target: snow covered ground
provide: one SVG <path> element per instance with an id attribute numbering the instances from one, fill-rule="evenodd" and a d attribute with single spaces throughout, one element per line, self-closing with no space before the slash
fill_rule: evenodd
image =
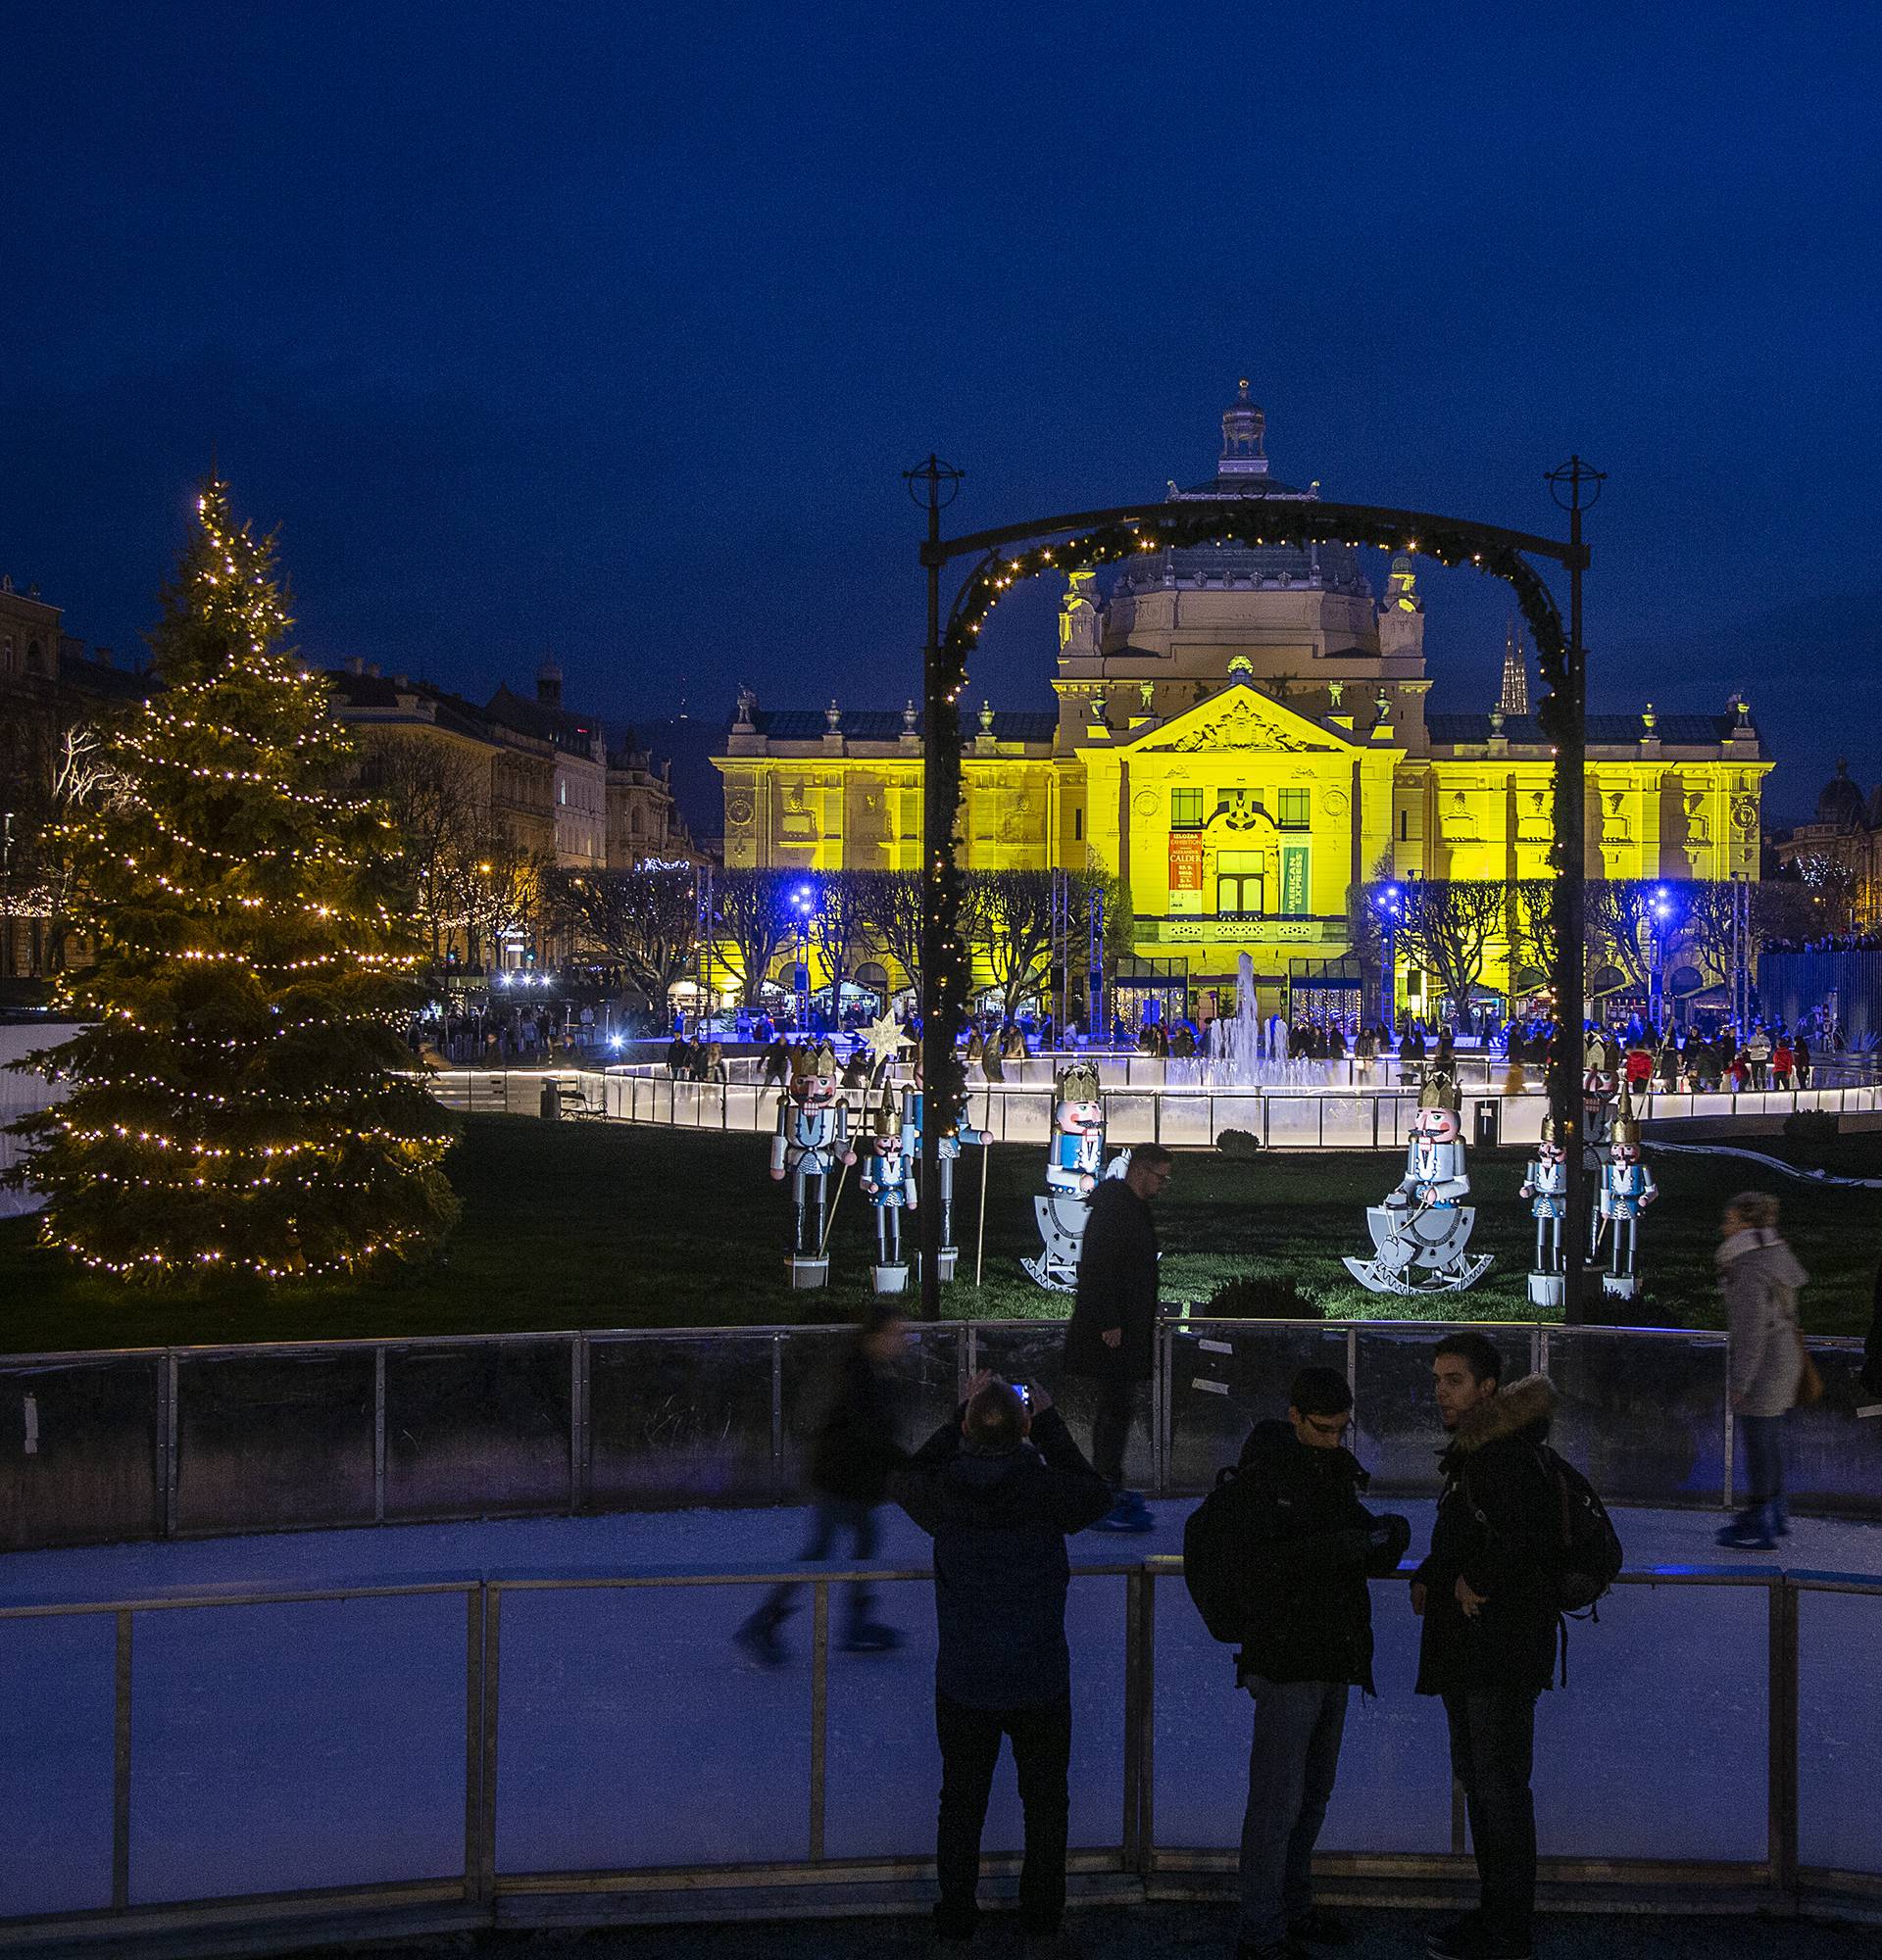
<path id="1" fill-rule="evenodd" d="M 798 1860 L 809 1855 L 812 1712 L 807 1611 L 791 1623 L 798 1657 L 775 1673 L 753 1664 L 728 1640 L 759 1589 L 713 1575 L 789 1570 L 804 1513 L 714 1510 L 400 1527 L 13 1554 L 0 1560 L 0 1605 L 204 1598 L 235 1590 L 587 1580 L 658 1574 L 692 1585 L 520 1587 L 502 1592 L 497 1857 L 500 1874 Z M 131 1902 L 454 1875 L 464 1870 L 468 1594 L 448 1591 L 392 1597 L 140 1610 L 132 1618 Z M 1781 1560 L 1718 1552 L 1715 1511 L 1620 1513 L 1631 1569 L 1661 1581 L 1619 1588 L 1596 1625 L 1571 1629 L 1568 1689 L 1544 1698 L 1537 1778 L 1544 1847 L 1554 1853 L 1757 1862 L 1765 1852 L 1767 1589 L 1672 1582 L 1722 1568 L 1882 1575 L 1882 1526 L 1800 1519 Z M 0 1916 L 104 1905 L 111 1896 L 116 1615 L 0 1618 Z M 938 1768 L 931 1732 L 932 1607 L 925 1580 L 885 1582 L 881 1615 L 909 1634 L 898 1654 L 830 1658 L 825 1855 L 927 1854 Z M 1871 1778 L 1882 1753 L 1882 1593 L 1805 1592 L 1800 1613 L 1804 1863 L 1882 1871 Z M 1451 1800 L 1440 1711 L 1411 1694 L 1416 1629 L 1400 1586 L 1375 1587 L 1379 1699 L 1355 1705 L 1325 1848 L 1416 1851 L 1449 1847 Z M 1156 1589 L 1155 1838 L 1163 1845 L 1228 1847 L 1239 1830 L 1249 1718 L 1225 1650 L 1209 1640 L 1176 1577 Z M 1073 1843 L 1096 1849 L 1119 1843 L 1123 1809 L 1124 1579 L 1096 1573 L 1075 1579 L 1069 1620 L 1076 1685 Z M 1078 1560 L 1103 1566 L 1177 1550 L 1188 1502 L 1169 1501 L 1147 1538 L 1075 1540 Z M 925 1569 L 926 1541 L 891 1512 L 879 1566 Z M 1006 1773 L 987 1835 L 988 1849 L 1016 1847 L 1020 1821 Z M 1411 1502 L 1415 1551 L 1429 1528 L 1430 1505 Z"/>

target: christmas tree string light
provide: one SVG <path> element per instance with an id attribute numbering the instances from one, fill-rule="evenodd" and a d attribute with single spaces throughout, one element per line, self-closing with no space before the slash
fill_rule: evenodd
<path id="1" fill-rule="evenodd" d="M 452 1123 L 416 1080 L 402 1035 L 420 962 L 384 813 L 350 790 L 351 739 L 332 714 L 325 685 L 282 648 L 291 623 L 271 538 L 259 541 L 231 516 L 225 485 L 210 480 L 197 503 L 198 523 L 151 639 L 164 690 L 111 745 L 114 793 L 60 832 L 79 874 L 79 927 L 95 945 L 95 963 L 67 977 L 60 1006 L 83 1027 L 68 1045 L 31 1060 L 69 1085 L 66 1101 L 16 1125 L 30 1147 L 20 1172 L 48 1195 L 41 1239 L 92 1270 L 145 1286 L 197 1285 L 233 1274 L 272 1282 L 345 1275 L 427 1253 L 453 1223 L 457 1204 L 440 1168 Z"/>

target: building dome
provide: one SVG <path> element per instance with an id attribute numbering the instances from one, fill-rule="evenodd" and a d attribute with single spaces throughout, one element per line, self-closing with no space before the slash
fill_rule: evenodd
<path id="1" fill-rule="evenodd" d="M 1860 789 L 1850 776 L 1847 759 L 1839 759 L 1834 777 L 1824 785 L 1817 802 L 1815 822 L 1842 830 L 1864 827 L 1865 822 L 1865 805 Z"/>

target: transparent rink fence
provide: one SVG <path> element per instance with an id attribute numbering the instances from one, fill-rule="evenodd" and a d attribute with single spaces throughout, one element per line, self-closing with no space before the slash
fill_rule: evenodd
<path id="1" fill-rule="evenodd" d="M 745 1661 L 726 1636 L 778 1573 L 517 1575 L 348 1591 L 222 1594 L 0 1608 L 0 1677 L 33 1689 L 0 1697 L 0 1951 L 86 1938 L 114 1953 L 205 1926 L 247 1928 L 244 1949 L 294 1946 L 317 1917 L 326 1938 L 393 1930 L 909 1907 L 929 1895 L 938 1763 L 932 1731 L 933 1616 L 925 1572 L 828 1573 L 814 1581 L 794 1664 L 774 1671 Z M 1873 1768 L 1882 1758 L 1882 1579 L 1682 1568 L 1631 1572 L 1571 1642 L 1569 1687 L 1541 1697 L 1535 1778 L 1545 1904 L 1615 1909 L 1616 1891 L 1675 1909 L 1882 1913 L 1882 1832 L 1875 1829 Z M 1067 1607 L 1075 1708 L 1070 1848 L 1074 1894 L 1128 1899 L 1230 1887 L 1246 1784 L 1248 1706 L 1185 1593 L 1177 1559 L 1077 1565 Z M 1417 1905 L 1466 1896 L 1470 1868 L 1437 1703 L 1413 1696 L 1417 1632 L 1402 1582 L 1374 1584 L 1378 1698 L 1354 1697 L 1318 1868 L 1326 1895 Z M 910 1640 L 892 1656 L 833 1652 L 844 1587 L 867 1577 Z M 1002 1766 L 985 1838 L 997 1884 L 1010 1888 L 1022 1828 L 1009 1766 Z"/>
<path id="2" fill-rule="evenodd" d="M 0 1371 L 0 1550 L 389 1522 L 782 1503 L 800 1496 L 825 1383 L 849 1331 L 827 1327 L 457 1337 L 425 1341 L 171 1348 L 4 1359 Z M 1450 1323 L 1169 1320 L 1159 1326 L 1149 1425 L 1133 1431 L 1126 1474 L 1155 1494 L 1203 1491 L 1260 1418 L 1282 1415 L 1293 1375 L 1311 1361 L 1342 1369 L 1355 1389 L 1358 1450 L 1379 1494 L 1436 1494 L 1430 1356 Z M 1730 1505 L 1736 1487 L 1725 1337 L 1718 1333 L 1487 1324 L 1511 1378 L 1541 1369 L 1561 1396 L 1554 1437 L 1611 1501 L 1663 1507 Z M 905 1361 L 907 1430 L 914 1441 L 950 1416 L 976 1368 L 1045 1385 L 1079 1435 L 1089 1434 L 1096 1389 L 1063 1373 L 1063 1320 L 916 1324 Z M 1811 1341 L 1826 1396 L 1786 1422 L 1789 1487 L 1798 1511 L 1882 1518 L 1882 1422 L 1855 1420 L 1861 1348 L 1854 1340 Z"/>
<path id="3" fill-rule="evenodd" d="M 1401 1148 L 1418 1101 L 1416 1085 L 1348 1083 L 1224 1088 L 1150 1080 L 1135 1069 L 1124 1086 L 1106 1086 L 1101 1093 L 1110 1144 L 1118 1148 L 1154 1141 L 1175 1148 L 1212 1146 L 1226 1128 L 1247 1131 L 1270 1149 L 1386 1150 Z M 775 1126 L 778 1091 L 750 1078 L 715 1084 L 673 1080 L 663 1070 L 637 1064 L 601 1071 L 444 1069 L 427 1076 L 426 1085 L 444 1105 L 463 1112 L 541 1115 L 545 1081 L 556 1085 L 559 1115 L 744 1134 L 769 1134 Z M 1872 1084 L 1734 1094 L 1655 1094 L 1643 1102 L 1647 1120 L 1729 1120 L 1784 1117 L 1802 1110 L 1854 1116 L 1882 1114 L 1882 1088 Z M 1037 1061 L 1015 1066 L 1007 1082 L 969 1086 L 969 1120 L 999 1143 L 1046 1144 L 1054 1102 L 1049 1069 Z M 1465 1133 L 1482 1141 L 1530 1146 L 1538 1141 L 1549 1104 L 1537 1084 L 1519 1096 L 1504 1096 L 1500 1083 L 1465 1080 L 1462 1085 Z M 1302 1063 L 1285 1068 L 1344 1070 L 1350 1065 Z M 1022 1068 L 1037 1080 L 1014 1080 Z"/>

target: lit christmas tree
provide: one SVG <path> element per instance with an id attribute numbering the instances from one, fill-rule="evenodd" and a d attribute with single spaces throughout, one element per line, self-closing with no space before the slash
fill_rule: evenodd
<path id="1" fill-rule="evenodd" d="M 259 543 L 230 517 L 226 487 L 212 478 L 198 499 L 199 524 L 151 640 L 165 688 L 112 744 L 118 781 L 108 801 L 65 831 L 83 894 L 77 926 L 95 942 L 96 964 L 68 978 L 64 1008 L 87 1027 L 55 1056 L 70 1097 L 23 1124 L 34 1147 L 24 1172 L 50 1198 L 41 1237 L 93 1268 L 129 1279 L 168 1284 L 220 1273 L 282 1280 L 350 1274 L 424 1253 L 447 1232 L 458 1207 L 439 1165 L 451 1139 L 449 1119 L 416 1081 L 401 1034 L 420 952 L 399 904 L 387 822 L 346 787 L 352 744 L 330 712 L 324 686 L 280 645 L 291 622 L 273 569 L 273 538 Z"/>

